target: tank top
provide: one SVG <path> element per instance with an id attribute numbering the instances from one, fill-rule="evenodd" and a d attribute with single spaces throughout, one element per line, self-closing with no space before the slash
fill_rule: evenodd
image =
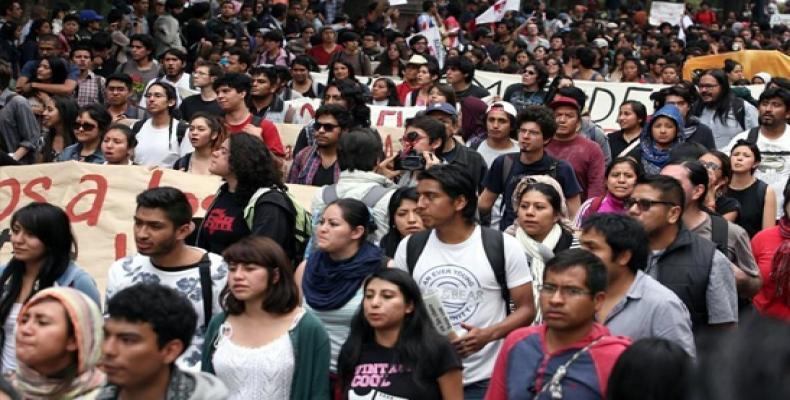
<path id="1" fill-rule="evenodd" d="M 765 199 L 767 188 L 767 184 L 761 180 L 756 179 L 753 184 L 742 190 L 728 189 L 728 196 L 737 200 L 740 204 L 740 211 L 735 222 L 746 230 L 751 239 L 754 235 L 762 229 Z"/>

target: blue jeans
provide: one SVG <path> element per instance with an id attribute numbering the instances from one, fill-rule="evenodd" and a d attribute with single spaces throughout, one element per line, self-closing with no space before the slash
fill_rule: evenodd
<path id="1" fill-rule="evenodd" d="M 489 383 L 489 379 L 480 381 L 464 386 L 464 400 L 483 400 L 485 396 Z"/>

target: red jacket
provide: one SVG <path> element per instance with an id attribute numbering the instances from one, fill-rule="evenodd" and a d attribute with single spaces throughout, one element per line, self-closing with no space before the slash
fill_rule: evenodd
<path id="1" fill-rule="evenodd" d="M 261 138 L 271 152 L 278 157 L 285 157 L 285 153 L 283 145 L 281 141 L 279 133 L 276 126 L 271 122 L 263 118 L 260 125 L 261 130 Z M 248 118 L 238 125 L 232 125 L 225 122 L 225 126 L 227 129 L 229 134 L 243 133 L 245 127 L 252 122 L 253 116 L 251 113 Z"/>

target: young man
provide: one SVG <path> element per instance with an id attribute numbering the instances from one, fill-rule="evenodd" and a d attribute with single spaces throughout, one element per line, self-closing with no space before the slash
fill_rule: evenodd
<path id="1" fill-rule="evenodd" d="M 464 332 L 451 340 L 459 355 L 464 358 L 464 399 L 483 399 L 494 365 L 494 359 L 502 344 L 501 339 L 517 328 L 529 325 L 536 315 L 532 293 L 532 279 L 524 251 L 515 239 L 500 232 L 479 226 L 476 222 L 477 198 L 476 189 L 471 177 L 462 167 L 450 164 L 432 167 L 419 173 L 417 188 L 419 196 L 417 211 L 429 231 L 409 236 L 399 244 L 395 257 L 395 267 L 409 272 L 425 293 L 437 294 L 455 329 Z M 515 311 L 508 313 L 510 299 L 515 305 Z M 491 265 L 494 258 L 498 265 Z"/>
<path id="2" fill-rule="evenodd" d="M 6 163 L 18 162 L 24 164 L 33 164 L 35 160 L 41 129 L 28 101 L 22 96 L 16 94 L 8 88 L 12 76 L 11 65 L 4 61 L 0 61 L 0 152 L 13 160 L 5 159 Z"/>
<path id="3" fill-rule="evenodd" d="M 263 33 L 263 43 L 264 51 L 259 56 L 255 65 L 276 66 L 281 66 L 288 67 L 293 59 L 294 55 L 282 47 L 283 43 L 283 36 L 279 31 L 274 30 Z"/>
<path id="4" fill-rule="evenodd" d="M 472 84 L 472 80 L 474 79 L 475 67 L 466 57 L 452 57 L 445 61 L 446 83 L 452 86 L 457 98 L 458 102 L 462 102 L 466 97 L 470 96 L 478 98 L 488 97 L 490 95 L 489 91 L 479 86 Z"/>
<path id="5" fill-rule="evenodd" d="M 231 73 L 246 74 L 249 68 L 252 64 L 252 58 L 249 52 L 239 47 L 234 47 L 228 50 L 229 54 L 227 63 L 225 66 L 225 73 Z"/>
<path id="6" fill-rule="evenodd" d="M 713 242 L 717 247 L 732 263 L 731 269 L 735 277 L 739 297 L 744 300 L 742 306 L 749 307 L 750 300 L 759 290 L 762 283 L 757 265 L 750 246 L 750 238 L 746 231 L 738 225 L 730 222 L 719 216 L 710 214 L 704 210 L 704 202 L 706 197 L 709 179 L 708 172 L 699 161 L 691 161 L 671 162 L 661 170 L 661 175 L 673 177 L 680 183 L 684 191 L 685 199 L 685 205 L 682 217 L 683 225 L 693 232 Z M 714 237 L 714 232 L 720 234 L 721 238 Z"/>
<path id="7" fill-rule="evenodd" d="M 128 25 L 129 29 L 125 36 L 129 37 L 138 34 L 149 34 L 151 30 L 150 31 L 148 20 L 149 0 L 132 0 L 132 13 L 128 17 L 129 21 Z"/>
<path id="8" fill-rule="evenodd" d="M 36 70 L 40 60 L 49 57 L 63 57 L 69 55 L 63 53 L 63 45 L 57 36 L 52 34 L 42 34 L 38 40 L 38 59 L 29 61 L 24 64 L 20 71 L 19 77 L 16 82 L 16 92 L 20 94 L 24 93 L 28 93 L 34 90 L 46 92 L 52 95 L 59 94 L 61 95 L 72 96 L 77 84 L 77 80 L 79 76 L 79 70 L 75 65 L 68 63 L 68 76 L 64 83 L 60 84 L 50 83 L 32 82 L 37 74 Z"/>
<path id="9" fill-rule="evenodd" d="M 133 91 L 131 95 L 131 101 L 139 102 L 142 98 L 146 84 L 147 83 L 159 77 L 159 63 L 153 59 L 154 41 L 152 37 L 146 34 L 136 34 L 131 37 L 129 46 L 131 59 L 119 66 L 116 72 L 124 73 L 130 76 L 133 81 Z"/>
<path id="10" fill-rule="evenodd" d="M 442 123 L 445 127 L 445 138 L 443 146 L 439 151 L 439 156 L 444 163 L 455 164 L 460 166 L 470 173 L 472 177 L 478 192 L 482 191 L 482 182 L 487 172 L 487 164 L 479 153 L 457 142 L 455 136 L 460 131 L 460 122 L 455 107 L 448 103 L 435 103 L 428 106 L 424 114 L 435 119 Z"/>
<path id="11" fill-rule="evenodd" d="M 700 100 L 692 109 L 693 114 L 699 117 L 700 121 L 710 127 L 713 133 L 717 148 L 723 148 L 739 133 L 759 126 L 757 109 L 749 103 L 735 96 L 730 87 L 727 76 L 722 70 L 707 70 L 699 79 L 697 86 Z"/>
<path id="12" fill-rule="evenodd" d="M 288 183 L 293 183 L 317 186 L 331 185 L 338 180 L 340 173 L 340 167 L 338 161 L 338 142 L 340 137 L 349 127 L 352 120 L 350 115 L 344 107 L 334 104 L 320 106 L 316 112 L 314 125 L 316 134 L 315 141 L 315 146 L 304 148 L 295 156 L 287 179 Z"/>
<path id="13" fill-rule="evenodd" d="M 107 302 L 102 347 L 102 358 L 100 364 L 107 377 L 107 384 L 98 396 L 98 400 L 143 399 L 157 399 L 174 400 L 178 399 L 205 400 L 225 398 L 229 392 L 220 379 L 208 373 L 183 370 L 176 365 L 176 359 L 191 347 L 198 318 L 187 296 L 176 290 L 153 282 L 136 284 L 120 291 Z"/>
<path id="14" fill-rule="evenodd" d="M 401 104 L 404 104 L 409 93 L 420 88 L 419 81 L 417 76 L 420 66 L 428 64 L 427 58 L 419 55 L 413 55 L 408 61 L 404 70 L 404 74 L 403 81 L 395 87 Z"/>
<path id="15" fill-rule="evenodd" d="M 605 159 L 601 148 L 594 142 L 580 134 L 581 124 L 581 109 L 575 99 L 568 97 L 556 96 L 549 106 L 553 109 L 557 127 L 556 134 L 546 147 L 547 153 L 556 158 L 566 160 L 571 164 L 575 172 L 577 179 L 583 190 L 581 197 L 581 202 L 590 197 L 596 197 L 604 194 L 604 185 Z"/>
<path id="16" fill-rule="evenodd" d="M 489 172 L 484 181 L 485 191 L 480 195 L 479 208 L 481 215 L 489 215 L 498 196 L 502 194 L 502 218 L 499 224 L 499 229 L 504 230 L 512 224 L 515 219 L 515 212 L 511 203 L 512 194 L 516 186 L 524 176 L 535 175 L 548 175 L 557 180 L 563 189 L 569 213 L 574 216 L 580 205 L 580 194 L 582 190 L 577 180 L 572 167 L 566 161 L 553 158 L 544 151 L 546 144 L 552 140 L 557 129 L 557 124 L 550 109 L 544 106 L 529 106 L 517 117 L 519 153 L 510 153 L 497 157 L 489 168 Z"/>
<path id="17" fill-rule="evenodd" d="M 695 335 L 708 327 L 727 327 L 736 325 L 738 316 L 737 294 L 735 280 L 729 261 L 710 241 L 687 230 L 682 223 L 682 216 L 685 203 L 685 196 L 682 186 L 675 178 L 659 175 L 645 178 L 637 184 L 626 204 L 629 214 L 640 222 L 648 234 L 649 246 L 651 251 L 645 271 L 675 293 L 686 305 L 689 310 Z"/>
<path id="18" fill-rule="evenodd" d="M 382 162 L 379 166 L 378 172 L 397 182 L 399 187 L 417 186 L 417 178 L 419 171 L 441 163 L 440 155 L 447 135 L 443 124 L 435 119 L 427 116 L 420 116 L 406 120 L 402 139 L 403 149 Z M 403 161 L 409 156 L 421 158 L 422 168 L 407 167 Z"/>
<path id="19" fill-rule="evenodd" d="M 225 287 L 227 278 L 227 266 L 220 255 L 209 253 L 201 249 L 186 245 L 185 240 L 193 231 L 192 209 L 184 193 L 172 187 L 161 187 L 146 190 L 137 196 L 137 207 L 134 218 L 134 237 L 138 254 L 120 259 L 113 263 L 109 269 L 107 283 L 107 303 L 112 302 L 114 296 L 127 287 L 143 282 L 154 282 L 175 289 L 188 299 L 197 315 L 197 328 L 194 332 L 191 344 L 187 341 L 177 354 L 179 367 L 194 370 L 199 368 L 205 329 L 212 315 L 221 311 L 219 300 L 221 290 Z M 149 310 L 159 310 L 166 305 L 161 304 Z M 190 328 L 196 327 L 194 321 Z"/>
<path id="20" fill-rule="evenodd" d="M 596 319 L 601 322 L 615 335 L 628 337 L 634 340 L 651 337 L 660 337 L 677 343 L 693 357 L 696 353 L 689 312 L 684 303 L 670 290 L 648 275 L 643 272 L 647 263 L 648 251 L 648 237 L 643 227 L 633 218 L 623 215 L 611 213 L 600 213 L 591 216 L 584 221 L 580 241 L 581 247 L 591 252 L 600 258 L 606 267 L 608 280 L 605 298 L 596 314 Z"/>
<path id="21" fill-rule="evenodd" d="M 268 120 L 274 123 L 279 123 L 290 122 L 293 116 L 293 112 L 291 108 L 286 108 L 285 103 L 277 94 L 279 88 L 278 81 L 278 75 L 274 67 L 266 66 L 259 66 L 251 68 L 250 73 L 252 83 L 251 88 L 250 104 L 252 107 L 250 111 L 257 117 Z"/>
<path id="22" fill-rule="evenodd" d="M 307 54 L 314 58 L 317 64 L 322 65 L 328 65 L 331 59 L 334 54 L 342 51 L 344 48 L 336 43 L 336 33 L 331 26 L 325 25 L 321 30 L 321 43 L 313 47 L 307 51 Z"/>
<path id="23" fill-rule="evenodd" d="M 601 82 L 605 80 L 603 75 L 594 69 L 596 57 L 595 50 L 587 47 L 578 47 L 573 58 L 579 62 L 574 65 L 578 68 L 577 72 L 571 78 L 575 80 L 596 81 Z"/>
<path id="24" fill-rule="evenodd" d="M 70 57 L 71 61 L 79 70 L 80 74 L 77 80 L 77 85 L 78 89 L 76 95 L 77 104 L 81 107 L 95 103 L 104 104 L 104 98 L 105 79 L 97 75 L 92 71 L 93 59 L 94 52 L 88 45 L 82 44 L 78 44 L 71 49 Z"/>
<path id="25" fill-rule="evenodd" d="M 224 38 L 225 32 L 230 32 L 234 34 L 234 37 L 239 38 L 245 37 L 243 30 L 236 17 L 237 13 L 236 6 L 232 0 L 223 0 L 220 5 L 220 12 L 219 16 L 210 19 L 206 24 L 206 28 L 211 32 Z"/>
<path id="26" fill-rule="evenodd" d="M 353 67 L 354 73 L 357 76 L 370 76 L 372 71 L 370 60 L 362 51 L 360 47 L 360 36 L 354 32 L 348 31 L 341 34 L 340 41 L 343 47 L 343 50 L 332 55 L 330 63 L 339 60 L 347 62 Z"/>
<path id="27" fill-rule="evenodd" d="M 195 113 L 200 111 L 209 113 L 218 117 L 222 115 L 222 111 L 217 102 L 217 95 L 213 88 L 213 84 L 215 80 L 224 76 L 224 70 L 217 63 L 198 65 L 193 73 L 193 84 L 200 93 L 184 98 L 181 104 L 180 109 L 182 118 L 186 121 L 190 121 L 192 117 Z"/>
<path id="28" fill-rule="evenodd" d="M 601 127 L 592 121 L 588 115 L 583 115 L 581 119 L 581 124 L 580 133 L 586 138 L 596 143 L 600 147 L 605 159 L 606 165 L 610 163 L 612 159 L 611 149 L 608 140 L 608 136 Z M 573 98 L 577 103 L 580 110 L 584 110 L 587 98 L 586 94 L 580 89 L 576 87 L 564 87 L 557 90 L 558 95 Z"/>
<path id="29" fill-rule="evenodd" d="M 738 140 L 745 139 L 756 143 L 761 153 L 762 161 L 755 172 L 755 177 L 764 181 L 772 187 L 777 199 L 777 205 L 784 204 L 784 187 L 790 175 L 790 126 L 787 122 L 790 117 L 790 90 L 773 87 L 765 90 L 759 97 L 759 127 L 736 135 L 724 150 L 725 154 L 730 154 L 732 148 Z M 777 220 L 783 215 L 782 207 L 777 207 Z"/>
<path id="30" fill-rule="evenodd" d="M 224 122 L 229 134 L 245 133 L 261 138 L 273 154 L 279 157 L 285 157 L 285 151 L 275 124 L 265 119 L 260 119 L 259 123 L 247 107 L 245 100 L 251 89 L 251 81 L 248 75 L 229 73 L 215 80 L 213 84 L 214 90 L 217 94 L 217 102 L 224 115 Z"/>
<path id="31" fill-rule="evenodd" d="M 113 121 L 116 122 L 126 119 L 140 119 L 143 115 L 142 110 L 130 104 L 129 99 L 133 89 L 133 83 L 132 79 L 129 75 L 121 73 L 113 73 L 106 80 L 105 93 L 104 97 L 106 102 L 107 110 L 111 116 Z"/>
<path id="32" fill-rule="evenodd" d="M 523 38 L 527 44 L 527 51 L 532 52 L 539 46 L 541 46 L 548 49 L 550 46 L 549 41 L 544 38 L 539 36 L 539 29 L 537 23 L 533 22 L 528 22 L 526 25 L 527 36 Z"/>
<path id="33" fill-rule="evenodd" d="M 486 396 L 486 400 L 501 400 L 517 398 L 529 399 L 536 398 L 597 399 L 606 397 L 609 376 L 619 356 L 630 344 L 630 339 L 612 335 L 606 327 L 596 321 L 596 313 L 600 310 L 606 296 L 607 280 L 606 268 L 598 257 L 582 249 L 571 249 L 560 253 L 547 263 L 542 284 L 539 290 L 539 300 L 545 324 L 517 329 L 507 336 L 497 358 L 490 386 Z M 558 373 L 563 378 L 554 380 Z"/>
<path id="34" fill-rule="evenodd" d="M 170 48 L 160 55 L 160 62 L 164 71 L 164 76 L 155 78 L 148 82 L 144 90 L 144 94 L 152 83 L 160 81 L 171 84 L 176 90 L 177 98 L 177 102 L 176 107 L 180 106 L 183 98 L 197 94 L 198 92 L 190 87 L 191 78 L 190 74 L 185 72 L 187 57 L 186 53 L 181 50 L 174 48 Z M 140 106 L 145 108 L 148 100 L 144 97 L 140 99 Z"/>

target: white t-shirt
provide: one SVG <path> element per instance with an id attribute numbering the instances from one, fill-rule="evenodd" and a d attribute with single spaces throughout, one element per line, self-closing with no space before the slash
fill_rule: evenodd
<path id="1" fill-rule="evenodd" d="M 511 146 L 506 149 L 494 149 L 488 146 L 487 141 L 482 141 L 477 150 L 478 153 L 482 156 L 485 161 L 487 166 L 490 168 L 494 160 L 501 155 L 515 152 L 519 152 L 518 141 L 511 139 Z M 501 219 L 502 195 L 498 195 L 491 212 L 491 227 L 498 227 Z"/>
<path id="2" fill-rule="evenodd" d="M 191 75 L 185 72 L 184 71 L 178 81 L 174 82 L 169 80 L 166 76 L 155 78 L 149 81 L 144 89 L 143 94 L 147 92 L 148 88 L 154 83 L 160 81 L 169 84 L 175 88 L 177 97 L 176 107 L 180 107 L 182 100 L 192 95 L 199 94 L 200 90 L 191 88 Z M 147 99 L 142 95 L 139 102 L 140 107 L 145 108 L 147 107 Z"/>
<path id="3" fill-rule="evenodd" d="M 445 244 L 436 237 L 435 230 L 431 233 L 423 251 L 415 266 L 413 276 L 424 293 L 437 293 L 456 331 L 462 331 L 461 322 L 477 327 L 488 327 L 498 323 L 506 318 L 505 304 L 500 287 L 486 256 L 483 246 L 480 226 L 477 226 L 471 236 L 460 244 Z M 505 268 L 508 289 L 531 283 L 532 279 L 525 253 L 516 239 L 508 235 L 504 235 Z M 478 352 L 464 359 L 463 383 L 466 385 L 490 378 L 492 373 L 496 358 L 502 344 L 502 339 L 488 344 Z M 395 255 L 395 267 L 408 271 L 406 252 L 408 237 L 401 241 Z"/>
<path id="4" fill-rule="evenodd" d="M 764 137 L 762 133 L 758 133 L 757 144 L 762 154 L 762 160 L 755 173 L 755 177 L 769 184 L 773 189 L 777 199 L 777 219 L 780 219 L 784 213 L 783 206 L 783 196 L 784 188 L 790 174 L 790 155 L 785 156 L 779 155 L 765 154 L 765 152 L 790 152 L 790 124 L 786 124 L 784 133 L 778 139 L 768 139 Z M 730 156 L 732 148 L 738 140 L 747 138 L 749 131 L 745 131 L 735 136 L 726 147 L 721 151 Z"/>
<path id="5" fill-rule="evenodd" d="M 118 292 L 137 283 L 156 283 L 170 287 L 182 293 L 192 304 L 198 316 L 196 330 L 191 344 L 177 360 L 177 364 L 180 368 L 192 371 L 200 371 L 201 355 L 205 332 L 204 327 L 206 318 L 212 318 L 204 315 L 202 288 L 200 279 L 199 268 L 192 266 L 176 269 L 161 269 L 152 264 L 149 257 L 137 254 L 120 259 L 113 263 L 110 268 L 108 274 L 106 293 L 107 302 Z M 219 301 L 221 291 L 226 285 L 228 272 L 227 265 L 219 254 L 208 253 L 210 264 L 210 274 L 212 282 L 212 314 L 222 312 Z"/>
<path id="6" fill-rule="evenodd" d="M 14 303 L 4 324 L 4 345 L 2 351 L 2 373 L 4 373 L 16 370 L 17 364 L 17 360 L 15 350 L 15 340 L 17 324 L 16 323 L 19 312 L 22 306 L 22 303 Z"/>
<path id="7" fill-rule="evenodd" d="M 184 137 L 179 145 L 177 132 L 178 126 L 178 121 L 173 118 L 172 123 L 165 127 L 159 128 L 155 128 L 151 118 L 144 122 L 136 136 L 138 143 L 134 152 L 134 160 L 136 164 L 148 166 L 159 166 L 167 168 L 171 168 L 175 162 L 182 156 L 194 151 L 194 149 L 189 139 Z"/>

